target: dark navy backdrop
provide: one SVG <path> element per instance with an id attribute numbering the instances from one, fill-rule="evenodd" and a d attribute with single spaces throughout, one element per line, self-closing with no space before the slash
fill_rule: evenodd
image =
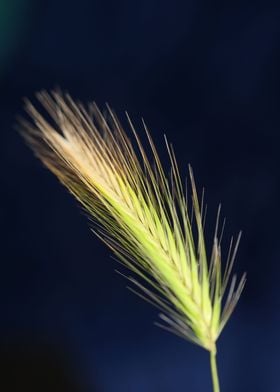
<path id="1" fill-rule="evenodd" d="M 0 7 L 1 36 L 0 43 L 0 162 L 1 204 L 0 365 L 4 375 L 0 377 L 0 390 L 59 391 L 150 392 L 211 391 L 207 353 L 152 326 L 158 312 L 126 290 L 126 281 L 114 273 L 117 263 L 109 257 L 110 252 L 90 233 L 87 222 L 74 201 L 49 172 L 35 159 L 14 128 L 15 118 L 22 110 L 22 96 L 32 97 L 36 90 L 60 86 L 82 101 L 95 100 L 101 107 L 108 101 L 121 117 L 126 109 L 138 125 L 144 116 L 165 162 L 163 132 L 173 142 L 181 169 L 185 171 L 188 161 L 193 165 L 199 187 L 205 186 L 208 205 L 210 234 L 217 205 L 221 200 L 227 220 L 225 246 L 231 234 L 243 229 L 243 237 L 238 257 L 237 272 L 248 271 L 248 282 L 242 300 L 219 342 L 219 364 L 222 390 L 228 392 L 274 392 L 280 390 L 280 341 L 279 332 L 280 310 L 280 282 L 279 210 L 280 188 L 279 164 L 280 100 L 280 5 L 267 1 L 211 1 L 195 0 L 175 1 L 143 0 L 139 1 L 3 0 Z"/>

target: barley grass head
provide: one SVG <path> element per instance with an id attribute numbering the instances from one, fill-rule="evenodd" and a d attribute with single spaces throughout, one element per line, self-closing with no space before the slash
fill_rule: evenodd
<path id="1" fill-rule="evenodd" d="M 94 225 L 96 234 L 109 246 L 123 264 L 135 273 L 129 277 L 138 293 L 161 310 L 161 326 L 195 343 L 212 352 L 216 352 L 216 341 L 229 318 L 239 298 L 245 282 L 244 275 L 237 284 L 237 277 L 230 278 L 240 236 L 235 243 L 231 242 L 224 268 L 221 263 L 221 247 L 218 224 L 219 220 L 219 213 L 210 257 L 207 257 L 204 235 L 203 207 L 199 201 L 192 170 L 189 166 L 189 177 L 191 188 L 191 202 L 189 202 L 181 179 L 172 147 L 166 142 L 171 165 L 171 175 L 166 176 L 155 146 L 145 124 L 143 123 L 152 156 L 150 160 L 142 145 L 131 121 L 127 116 L 135 147 L 126 134 L 114 112 L 108 107 L 104 116 L 93 102 L 87 108 L 75 102 L 66 94 L 41 92 L 37 96 L 42 106 L 40 112 L 28 100 L 25 105 L 30 119 L 22 120 L 20 126 L 22 134 L 41 161 L 48 167 L 78 200 L 88 213 Z"/>

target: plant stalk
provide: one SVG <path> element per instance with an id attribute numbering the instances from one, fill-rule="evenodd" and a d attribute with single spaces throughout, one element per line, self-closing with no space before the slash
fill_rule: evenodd
<path id="1" fill-rule="evenodd" d="M 213 388 L 213 392 L 220 392 L 219 380 L 218 375 L 217 365 L 216 358 L 216 350 L 214 350 L 210 352 L 210 358 L 211 372 Z"/>

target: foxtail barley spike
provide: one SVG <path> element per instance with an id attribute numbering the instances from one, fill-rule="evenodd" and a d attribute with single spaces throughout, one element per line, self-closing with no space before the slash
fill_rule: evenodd
<path id="1" fill-rule="evenodd" d="M 134 276 L 128 278 L 133 282 L 138 293 L 161 310 L 160 319 L 164 328 L 199 345 L 215 354 L 216 350 L 216 341 L 229 318 L 239 298 L 245 282 L 244 275 L 238 285 L 234 276 L 228 291 L 227 289 L 239 240 L 231 245 L 227 262 L 222 272 L 220 239 L 218 237 L 218 223 L 215 232 L 211 256 L 208 261 L 205 246 L 203 216 L 191 167 L 189 167 L 192 201 L 193 219 L 191 223 L 189 208 L 173 150 L 170 145 L 166 142 L 171 164 L 171 177 L 169 181 L 166 176 L 154 144 L 145 124 L 144 126 L 153 158 L 151 163 L 128 116 L 128 120 L 135 142 L 136 150 L 127 136 L 114 112 L 108 107 L 105 117 L 93 103 L 87 109 L 74 101 L 67 95 L 42 92 L 37 96 L 46 112 L 44 117 L 30 102 L 26 102 L 26 108 L 31 119 L 21 121 L 22 134 L 41 161 L 48 167 L 78 200 L 87 211 L 96 226 L 95 232 L 112 250 L 125 265 L 140 277 L 141 282 L 136 280 Z M 227 298 L 223 299 L 227 291 Z"/>

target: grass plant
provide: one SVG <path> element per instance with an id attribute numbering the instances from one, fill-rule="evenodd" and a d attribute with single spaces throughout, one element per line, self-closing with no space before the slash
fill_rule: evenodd
<path id="1" fill-rule="evenodd" d="M 200 346 L 209 351 L 214 392 L 220 391 L 216 361 L 216 342 L 237 303 L 245 283 L 245 274 L 238 282 L 236 276 L 231 277 L 233 265 L 240 237 L 231 242 L 224 266 L 221 261 L 221 238 L 223 229 L 219 223 L 220 209 L 219 207 L 212 248 L 207 256 L 204 233 L 204 202 L 198 196 L 192 170 L 189 165 L 190 201 L 182 181 L 172 146 L 165 140 L 170 161 L 171 173 L 167 177 L 151 136 L 144 122 L 143 123 L 150 151 L 145 150 L 129 117 L 127 119 L 134 143 L 128 137 L 114 112 L 108 107 L 104 116 L 94 103 L 86 107 L 74 101 L 67 94 L 40 92 L 37 97 L 43 107 L 39 110 L 27 100 L 26 108 L 30 118 L 21 121 L 21 131 L 24 137 L 35 153 L 48 169 L 56 175 L 87 211 L 96 233 L 110 248 L 120 261 L 134 273 L 127 278 L 134 284 L 134 289 L 137 293 L 160 309 L 158 325 Z"/>

